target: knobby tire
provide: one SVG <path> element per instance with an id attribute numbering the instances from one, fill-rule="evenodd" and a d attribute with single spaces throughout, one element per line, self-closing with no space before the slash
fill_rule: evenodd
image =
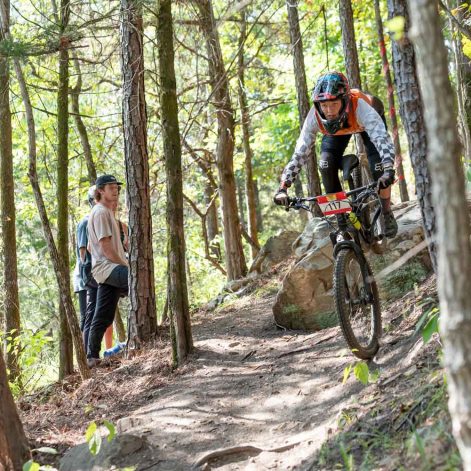
<path id="1" fill-rule="evenodd" d="M 353 249 L 346 248 L 340 251 L 335 260 L 333 285 L 335 305 L 342 331 L 348 345 L 354 355 L 361 359 L 366 360 L 373 359 L 379 348 L 379 338 L 381 334 L 381 316 L 378 289 L 368 262 L 363 258 L 359 258 Z M 354 306 L 354 302 L 360 300 L 360 294 L 349 292 L 364 289 L 365 290 L 368 282 L 372 296 L 372 302 L 367 304 Z M 348 285 L 348 280 L 356 279 L 358 287 Z M 367 339 L 359 335 L 361 328 L 367 335 Z M 358 263 L 357 273 L 353 273 L 352 267 Z M 368 274 L 365 280 L 364 272 Z"/>

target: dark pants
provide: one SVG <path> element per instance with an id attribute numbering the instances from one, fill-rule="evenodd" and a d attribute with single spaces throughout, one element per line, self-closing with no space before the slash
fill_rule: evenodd
<path id="1" fill-rule="evenodd" d="M 128 293 L 128 266 L 119 265 L 113 269 L 110 275 L 103 284 L 98 285 L 95 311 L 91 322 L 88 341 L 87 358 L 99 358 L 102 340 L 106 329 L 113 323 L 117 305 L 120 297 Z"/>
<path id="2" fill-rule="evenodd" d="M 80 315 L 80 328 L 82 332 L 85 321 L 86 317 L 87 299 L 87 293 L 86 289 L 84 289 L 77 292 L 78 296 Z"/>
<path id="3" fill-rule="evenodd" d="M 85 348 L 87 353 L 88 347 L 89 334 L 92 321 L 95 313 L 98 285 L 95 287 L 87 287 L 87 303 L 85 319 L 82 330 Z"/>
<path id="4" fill-rule="evenodd" d="M 339 170 L 342 168 L 341 161 L 343 155 L 352 135 L 346 135 L 334 136 L 324 135 L 322 139 L 321 148 L 321 155 L 319 163 L 319 168 L 326 193 L 334 193 L 342 190 L 338 174 Z M 383 170 L 381 158 L 376 148 L 365 131 L 360 134 L 365 145 L 369 164 L 372 175 L 375 181 L 383 174 Z"/>

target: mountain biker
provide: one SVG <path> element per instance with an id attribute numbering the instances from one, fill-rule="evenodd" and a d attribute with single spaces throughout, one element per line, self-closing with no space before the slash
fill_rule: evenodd
<path id="1" fill-rule="evenodd" d="M 313 92 L 313 106 L 308 113 L 291 159 L 282 173 L 280 186 L 274 197 L 274 202 L 279 205 L 288 205 L 287 190 L 295 180 L 302 167 L 311 154 L 311 149 L 318 131 L 323 134 L 319 167 L 326 193 L 334 193 L 342 190 L 338 175 L 342 157 L 352 134 L 360 133 L 366 148 L 369 165 L 374 179 L 377 183 L 384 216 L 386 238 L 393 238 L 397 233 L 398 227 L 391 208 L 391 185 L 395 179 L 394 162 L 394 150 L 392 142 L 385 125 L 384 108 L 380 100 L 357 89 L 351 89 L 345 76 L 339 72 L 329 72 L 319 78 Z"/>

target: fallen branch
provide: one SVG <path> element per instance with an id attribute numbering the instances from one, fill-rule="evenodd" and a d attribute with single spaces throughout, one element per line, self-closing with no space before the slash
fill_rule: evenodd
<path id="1" fill-rule="evenodd" d="M 252 453 L 253 455 L 257 455 L 263 452 L 281 452 L 289 450 L 300 444 L 301 441 L 275 448 L 267 448 L 259 447 L 252 445 L 241 445 L 225 448 L 218 449 L 208 453 L 204 455 L 195 462 L 193 466 L 193 469 L 200 467 L 212 460 L 222 458 L 231 455 L 239 453 Z"/>

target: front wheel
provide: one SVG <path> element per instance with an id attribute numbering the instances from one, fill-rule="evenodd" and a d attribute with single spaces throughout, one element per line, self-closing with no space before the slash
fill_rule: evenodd
<path id="1" fill-rule="evenodd" d="M 348 248 L 340 250 L 335 261 L 333 281 L 335 304 L 341 328 L 348 345 L 354 355 L 361 359 L 367 360 L 373 358 L 379 348 L 378 340 L 381 335 L 381 313 L 377 286 L 368 263 L 363 257 L 359 258 L 353 249 Z"/>

